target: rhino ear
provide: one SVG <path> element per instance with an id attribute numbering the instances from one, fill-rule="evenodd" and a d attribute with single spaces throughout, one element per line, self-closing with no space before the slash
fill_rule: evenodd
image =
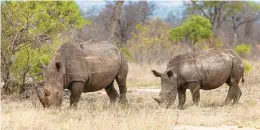
<path id="1" fill-rule="evenodd" d="M 61 62 L 57 62 L 56 61 L 55 66 L 58 72 L 60 72 L 60 71 L 62 67 L 62 66 Z"/>
<path id="2" fill-rule="evenodd" d="M 161 73 L 154 70 L 151 70 L 156 77 L 161 77 L 162 74 Z"/>

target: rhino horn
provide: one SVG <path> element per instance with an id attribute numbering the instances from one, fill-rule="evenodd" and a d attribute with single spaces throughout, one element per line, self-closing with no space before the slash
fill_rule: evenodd
<path id="1" fill-rule="evenodd" d="M 162 103 L 161 99 L 159 98 L 155 98 L 153 99 L 159 103 L 159 104 Z"/>
<path id="2" fill-rule="evenodd" d="M 41 96 L 40 90 L 36 88 L 36 92 L 39 99 L 42 105 L 45 106 L 45 100 L 43 96 L 42 94 Z"/>

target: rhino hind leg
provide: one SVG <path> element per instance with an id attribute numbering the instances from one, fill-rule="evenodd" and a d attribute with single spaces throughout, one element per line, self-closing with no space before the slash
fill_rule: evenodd
<path id="1" fill-rule="evenodd" d="M 235 85 L 237 86 L 233 88 L 236 88 L 232 91 L 234 91 L 233 94 L 234 92 L 233 97 L 233 104 L 237 104 L 242 94 L 242 92 L 238 85 Z"/>
<path id="2" fill-rule="evenodd" d="M 126 79 L 120 76 L 118 76 L 117 75 L 116 80 L 118 84 L 120 93 L 119 100 L 120 103 L 127 104 L 128 102 L 126 96 L 127 89 L 126 84 Z"/>
<path id="3" fill-rule="evenodd" d="M 118 98 L 118 93 L 114 87 L 114 81 L 108 85 L 105 89 L 108 96 L 110 100 L 110 104 L 111 102 L 112 104 L 115 103 Z"/>
<path id="4" fill-rule="evenodd" d="M 119 87 L 120 96 L 119 97 L 119 103 L 125 104 L 129 104 L 128 103 L 126 96 L 127 90 L 126 82 L 128 71 L 128 65 L 126 60 L 123 60 L 122 64 L 121 65 L 118 73 L 116 77 L 116 80 Z"/>
<path id="5" fill-rule="evenodd" d="M 194 105 L 198 106 L 199 105 L 200 97 L 200 84 L 198 83 L 194 83 L 190 85 L 193 85 L 190 87 L 190 91 L 192 96 L 192 98 Z"/>
<path id="6" fill-rule="evenodd" d="M 239 103 L 238 102 L 242 94 L 242 92 L 238 85 L 238 83 L 234 83 L 236 84 L 229 84 L 229 87 L 228 94 L 223 104 L 221 105 L 224 106 L 222 105 L 226 105 L 230 104 L 232 100 L 233 100 L 233 101 L 232 105 L 233 104 Z"/>

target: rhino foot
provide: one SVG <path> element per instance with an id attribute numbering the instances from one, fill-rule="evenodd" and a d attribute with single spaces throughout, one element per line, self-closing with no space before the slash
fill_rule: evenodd
<path id="1" fill-rule="evenodd" d="M 186 109 L 183 107 L 185 106 L 177 106 L 177 109 L 182 110 Z"/>
<path id="2" fill-rule="evenodd" d="M 124 106 L 128 106 L 129 104 L 127 99 L 125 98 L 120 97 L 118 103 Z"/>

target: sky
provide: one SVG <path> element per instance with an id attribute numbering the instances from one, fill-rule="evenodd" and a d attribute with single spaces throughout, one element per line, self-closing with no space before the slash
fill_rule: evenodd
<path id="1" fill-rule="evenodd" d="M 154 11 L 154 15 L 158 16 L 162 18 L 168 17 L 167 16 L 168 12 L 172 11 L 173 10 L 184 10 L 184 6 L 182 6 L 182 5 L 184 1 L 174 1 L 158 0 L 147 0 L 153 2 L 159 7 Z M 94 6 L 99 7 L 101 8 L 105 6 L 105 0 L 75 0 L 76 2 L 83 11 L 85 11 L 91 7 Z M 129 1 L 130 0 L 125 0 L 125 1 Z M 137 1 L 139 0 L 135 0 L 133 1 Z M 132 1 L 134 0 L 131 0 Z"/>
<path id="2" fill-rule="evenodd" d="M 184 11 L 185 7 L 183 6 L 183 2 L 187 1 L 191 1 L 189 0 L 156 0 L 146 0 L 149 1 L 155 2 L 158 8 L 154 11 L 154 15 L 162 18 L 166 18 L 168 14 L 168 12 L 172 11 L 173 12 L 180 12 Z M 107 0 L 75 0 L 76 2 L 83 11 L 85 11 L 91 7 L 94 6 L 99 7 L 101 8 L 105 6 L 105 1 L 109 1 Z M 139 0 L 124 0 L 127 1 L 141 1 Z M 260 4 L 260 0 L 256 1 L 254 1 Z M 108 0 L 111 1 L 115 1 L 113 0 Z"/>

